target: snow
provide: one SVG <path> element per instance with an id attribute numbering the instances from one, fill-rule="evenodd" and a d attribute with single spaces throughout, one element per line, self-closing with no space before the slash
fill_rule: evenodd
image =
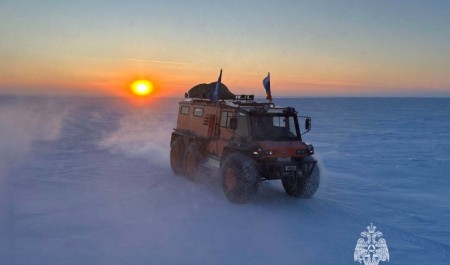
<path id="1" fill-rule="evenodd" d="M 447 264 L 450 257 L 450 179 L 448 175 L 450 164 L 450 99 L 363 98 L 275 99 L 275 104 L 296 107 L 300 115 L 312 116 L 313 131 L 303 136 L 306 142 L 314 144 L 322 175 L 321 187 L 312 199 L 297 199 L 286 196 L 279 181 L 261 183 L 258 194 L 246 205 L 231 204 L 224 196 L 215 170 L 205 169 L 195 183 L 173 174 L 168 161 L 170 134 L 176 122 L 177 99 L 163 99 L 148 105 L 138 107 L 118 98 L 32 98 L 0 97 L 0 264 L 352 264 L 354 247 L 361 233 L 372 221 L 383 233 L 390 251 L 390 264 Z"/>

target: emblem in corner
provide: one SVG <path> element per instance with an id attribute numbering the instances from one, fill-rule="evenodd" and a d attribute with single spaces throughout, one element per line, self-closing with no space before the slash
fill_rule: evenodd
<path id="1" fill-rule="evenodd" d="M 367 226 L 367 231 L 363 231 L 360 235 L 363 236 L 357 240 L 357 242 L 354 253 L 354 262 L 364 263 L 364 265 L 378 265 L 380 261 L 389 261 L 389 253 L 386 241 L 382 236 L 383 236 L 382 232 L 375 230 L 378 228 L 371 223 L 370 226 Z"/>

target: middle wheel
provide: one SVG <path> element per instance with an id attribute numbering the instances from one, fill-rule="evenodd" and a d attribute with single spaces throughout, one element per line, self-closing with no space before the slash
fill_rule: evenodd
<path id="1" fill-rule="evenodd" d="M 183 171 L 186 177 L 190 180 L 194 180 L 196 176 L 199 167 L 203 158 L 200 150 L 200 146 L 197 143 L 193 142 L 188 145 L 188 146 L 184 154 L 184 156 Z"/>

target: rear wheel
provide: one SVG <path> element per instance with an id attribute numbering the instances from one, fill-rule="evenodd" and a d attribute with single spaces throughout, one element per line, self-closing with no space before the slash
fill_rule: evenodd
<path id="1" fill-rule="evenodd" d="M 228 156 L 223 163 L 221 167 L 222 185 L 225 195 L 231 202 L 238 203 L 246 203 L 257 191 L 259 176 L 255 163 L 249 158 L 244 155 L 237 153 Z"/>
<path id="2" fill-rule="evenodd" d="M 170 155 L 170 162 L 172 170 L 176 175 L 180 175 L 183 174 L 183 157 L 185 152 L 186 146 L 184 139 L 182 137 L 178 137 L 172 144 L 171 146 Z"/>
<path id="3" fill-rule="evenodd" d="M 317 162 L 312 169 L 310 177 L 296 176 L 293 178 L 286 178 L 282 179 L 282 183 L 285 190 L 288 195 L 295 197 L 305 198 L 309 198 L 313 196 L 317 190 L 319 186 L 320 180 L 320 174 L 319 170 Z M 302 167 L 303 174 L 307 172 L 309 167 L 308 166 L 309 163 L 305 163 Z M 307 162 L 314 162 L 313 157 L 306 157 L 304 161 Z"/>
<path id="4" fill-rule="evenodd" d="M 193 142 L 188 145 L 188 146 L 184 154 L 184 158 L 183 171 L 186 177 L 190 180 L 194 180 L 196 176 L 197 172 L 202 160 L 202 155 L 200 150 L 200 146 L 197 143 Z"/>

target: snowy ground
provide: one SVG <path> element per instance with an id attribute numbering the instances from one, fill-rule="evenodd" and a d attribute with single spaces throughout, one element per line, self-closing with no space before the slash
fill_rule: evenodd
<path id="1" fill-rule="evenodd" d="M 169 138 L 176 121 L 176 100 L 168 99 L 138 107 L 120 99 L 62 98 L 0 98 L 0 264 L 279 264 L 354 264 L 353 253 L 359 234 L 372 222 L 382 231 L 389 247 L 390 264 L 447 264 L 450 257 L 450 99 L 278 99 L 277 104 L 294 106 L 303 114 L 313 116 L 313 131 L 303 137 L 306 141 L 315 145 L 322 172 L 322 185 L 315 197 L 308 200 L 294 199 L 285 195 L 280 182 L 263 182 L 255 199 L 244 205 L 232 204 L 224 198 L 216 172 L 206 170 L 196 183 L 174 175 L 168 166 Z"/>

